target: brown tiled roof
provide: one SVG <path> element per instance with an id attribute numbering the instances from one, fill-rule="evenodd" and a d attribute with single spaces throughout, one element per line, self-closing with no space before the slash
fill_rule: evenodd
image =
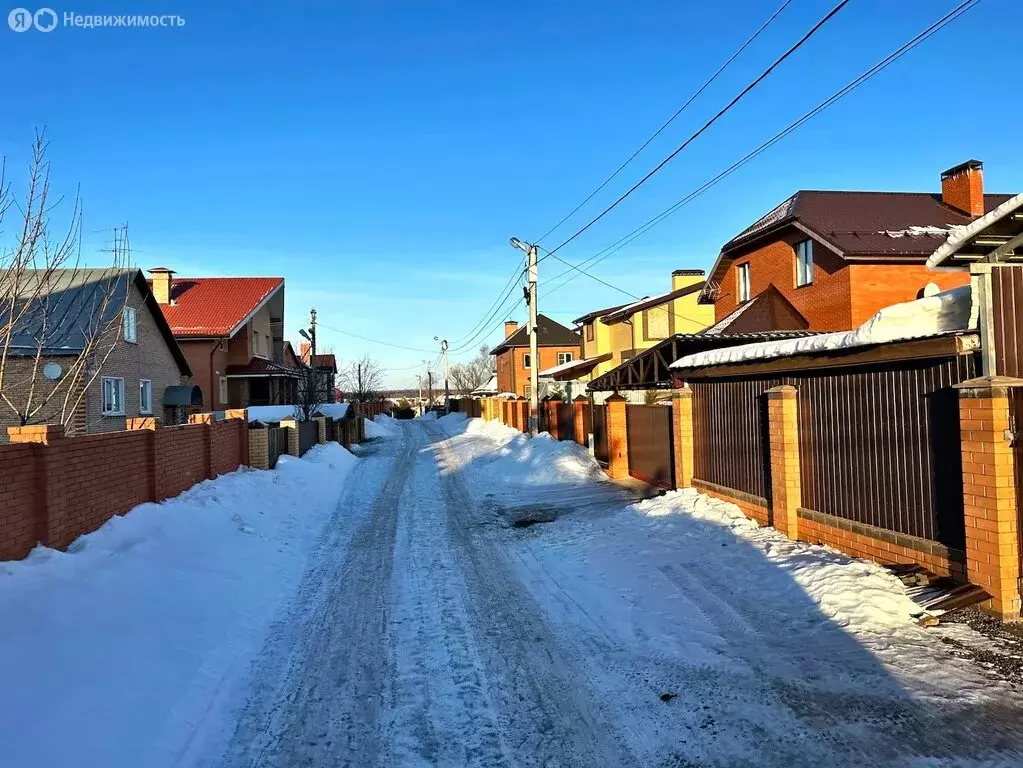
<path id="1" fill-rule="evenodd" d="M 230 376 L 300 376 L 300 370 L 286 367 L 278 363 L 262 358 L 254 357 L 245 365 L 233 364 L 227 366 L 225 375 Z"/>
<path id="2" fill-rule="evenodd" d="M 724 318 L 702 332 L 706 335 L 726 335 L 730 336 L 739 334 L 806 331 L 809 327 L 810 323 L 784 296 L 773 284 L 749 301 L 741 304 Z"/>
<path id="3" fill-rule="evenodd" d="M 578 347 L 580 343 L 579 334 L 542 314 L 537 315 L 538 346 Z M 509 337 L 501 342 L 490 354 L 497 355 L 509 348 L 529 346 L 528 326 L 523 326 Z"/>
<path id="4" fill-rule="evenodd" d="M 845 255 L 860 256 L 895 257 L 904 256 L 915 257 L 928 256 L 945 238 L 946 234 L 902 234 L 912 227 L 933 227 L 947 230 L 950 226 L 968 224 L 974 218 L 943 203 L 940 194 L 918 193 L 801 190 L 778 206 L 724 245 L 721 253 L 726 253 L 751 244 L 763 236 L 790 224 L 800 224 L 833 245 Z M 989 212 L 1011 196 L 1003 194 L 986 194 L 985 210 Z"/>

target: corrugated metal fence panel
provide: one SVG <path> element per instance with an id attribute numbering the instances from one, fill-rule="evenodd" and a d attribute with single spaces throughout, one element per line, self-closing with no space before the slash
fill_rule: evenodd
<path id="1" fill-rule="evenodd" d="M 764 498 L 768 497 L 767 467 L 766 406 L 763 396 L 765 391 L 782 383 L 780 378 L 758 379 L 742 378 L 691 382 L 694 398 L 694 418 L 695 478 Z"/>
<path id="2" fill-rule="evenodd" d="M 591 413 L 591 420 L 594 444 L 594 456 L 598 462 L 607 465 L 609 460 L 609 454 L 606 425 L 606 406 L 602 405 L 593 405 Z"/>
<path id="3" fill-rule="evenodd" d="M 802 506 L 849 520 L 935 541 L 960 550 L 964 545 L 964 531 L 958 397 L 952 385 L 977 375 L 977 359 L 971 356 L 896 364 L 880 369 L 859 369 L 801 374 L 785 379 L 799 391 Z"/>
<path id="4" fill-rule="evenodd" d="M 570 403 L 560 403 L 557 408 L 557 427 L 559 440 L 564 441 L 575 441 L 575 409 L 574 404 Z"/>
<path id="5" fill-rule="evenodd" d="M 1023 388 L 1009 388 L 1010 428 L 1014 431 L 1023 428 Z M 1017 439 L 1013 448 L 1014 456 L 1014 468 L 1017 499 L 1023 499 L 1023 440 Z M 1021 565 L 1023 567 L 1023 521 L 1020 517 L 1019 505 L 1017 503 L 1017 528 L 1018 548 Z"/>
<path id="6" fill-rule="evenodd" d="M 626 419 L 629 463 L 630 475 L 646 482 L 668 489 L 674 488 L 673 436 L 672 421 L 672 406 L 626 404 Z"/>
<path id="7" fill-rule="evenodd" d="M 995 374 L 1016 377 L 1023 376 L 1023 337 L 1018 328 L 1018 319 L 1023 310 L 1023 266 L 1015 265 L 993 267 L 991 276 L 995 358 Z"/>
<path id="8" fill-rule="evenodd" d="M 307 421 L 305 422 L 299 422 L 298 426 L 299 440 L 299 455 L 302 456 L 318 442 L 318 424 L 314 421 Z"/>
<path id="9" fill-rule="evenodd" d="M 271 470 L 276 466 L 277 461 L 280 456 L 286 454 L 288 449 L 287 442 L 287 429 L 279 427 L 270 427 L 266 429 L 268 444 L 268 465 Z"/>

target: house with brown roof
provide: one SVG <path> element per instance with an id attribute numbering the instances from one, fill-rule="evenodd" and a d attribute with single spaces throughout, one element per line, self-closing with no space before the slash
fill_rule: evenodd
<path id="1" fill-rule="evenodd" d="M 300 384 L 300 389 L 304 388 L 310 381 L 314 382 L 315 394 L 313 400 L 317 403 L 329 403 L 335 401 L 336 380 L 338 372 L 337 364 L 335 355 L 331 353 L 311 355 L 311 345 L 307 342 L 301 342 L 300 347 L 299 361 L 308 368 L 314 369 L 315 375 L 306 377 Z M 304 393 L 302 399 L 305 400 Z"/>
<path id="2" fill-rule="evenodd" d="M 287 358 L 283 336 L 283 323 L 285 303 L 285 280 L 280 277 L 237 277 L 177 278 L 172 270 L 159 266 L 149 271 L 153 293 L 194 374 L 194 383 L 202 389 L 202 408 L 213 411 L 257 405 L 293 404 L 298 402 L 298 388 L 303 369 Z"/>
<path id="3" fill-rule="evenodd" d="M 0 272 L 0 307 L 8 318 L 13 307 L 15 320 L 10 334 L 0 340 L 5 359 L 0 376 L 0 427 L 27 424 L 62 424 L 69 435 L 124 430 L 127 418 L 154 416 L 173 424 L 183 421 L 186 407 L 192 402 L 191 369 L 141 271 L 134 269 L 72 269 Z M 6 440 L 6 430 L 0 430 L 0 439 Z"/>
<path id="4" fill-rule="evenodd" d="M 505 321 L 505 339 L 489 353 L 496 357 L 497 387 L 500 393 L 510 393 L 528 397 L 530 393 L 531 369 L 534 364 L 538 364 L 541 370 L 578 359 L 580 352 L 580 338 L 576 332 L 540 313 L 537 317 L 537 337 L 539 362 L 531 360 L 528 328 L 513 321 Z"/>
<path id="5" fill-rule="evenodd" d="M 712 269 L 700 301 L 714 304 L 716 322 L 721 322 L 771 288 L 776 292 L 768 306 L 763 302 L 754 314 L 764 326 L 773 312 L 783 315 L 788 329 L 818 331 L 848 330 L 859 326 L 881 308 L 969 283 L 968 273 L 930 271 L 926 260 L 950 233 L 969 224 L 1006 201 L 1010 195 L 983 193 L 983 164 L 972 159 L 941 173 L 941 193 L 825 191 L 800 190 L 724 245 Z M 749 327 L 747 331 L 771 330 L 775 327 Z"/>

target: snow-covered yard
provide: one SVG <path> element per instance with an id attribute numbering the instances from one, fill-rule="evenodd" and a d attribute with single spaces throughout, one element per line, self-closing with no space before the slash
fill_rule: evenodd
<path id="1" fill-rule="evenodd" d="M 382 416 L 366 426 L 373 440 L 356 448 L 356 457 L 328 445 L 273 472 L 237 472 L 158 505 L 147 505 L 84 538 L 68 553 L 38 551 L 26 562 L 0 564 L 0 734 L 5 764 L 24 766 L 518 766 L 921 766 L 1021 764 L 1020 693 L 993 669 L 958 651 L 989 642 L 964 625 L 924 630 L 912 620 L 918 609 L 886 571 L 821 547 L 795 543 L 742 517 L 735 507 L 685 490 L 642 502 L 608 480 L 580 447 L 541 436 L 532 440 L 501 425 L 451 416 L 400 422 Z"/>

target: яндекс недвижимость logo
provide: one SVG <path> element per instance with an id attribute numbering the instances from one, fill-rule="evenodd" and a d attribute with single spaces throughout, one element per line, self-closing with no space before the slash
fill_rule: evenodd
<path id="1" fill-rule="evenodd" d="M 33 28 L 43 32 L 49 32 L 56 28 L 58 21 L 56 12 L 49 8 L 42 8 L 34 12 L 24 8 L 15 8 L 8 13 L 8 23 L 11 29 L 17 32 L 23 32 Z"/>

